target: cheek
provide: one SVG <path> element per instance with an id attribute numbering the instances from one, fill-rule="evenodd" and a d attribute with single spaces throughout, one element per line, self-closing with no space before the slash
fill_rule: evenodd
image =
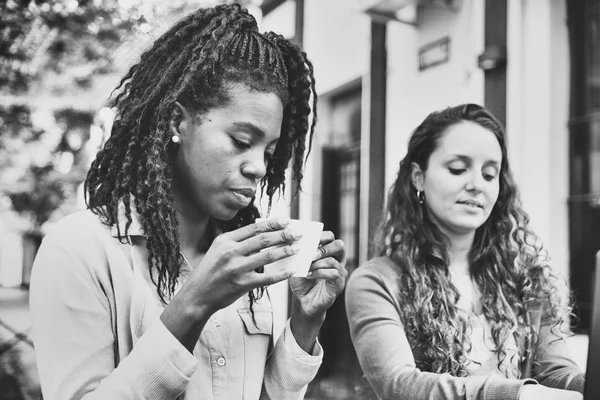
<path id="1" fill-rule="evenodd" d="M 438 204 L 449 203 L 449 202 L 454 203 L 464 187 L 464 183 L 461 177 L 442 172 L 429 175 L 425 185 L 425 193 L 434 203 Z"/>
<path id="2" fill-rule="evenodd" d="M 490 189 L 488 191 L 488 197 L 491 204 L 493 206 L 496 202 L 499 196 L 499 183 L 496 179 L 492 185 L 490 185 Z"/>

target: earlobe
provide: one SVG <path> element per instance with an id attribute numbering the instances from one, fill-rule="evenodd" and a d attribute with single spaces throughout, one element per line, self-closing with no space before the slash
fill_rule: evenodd
<path id="1" fill-rule="evenodd" d="M 172 134 L 171 139 L 172 143 L 177 144 L 181 141 L 181 134 L 180 132 L 182 123 L 185 119 L 187 114 L 187 110 L 179 102 L 175 102 L 172 109 L 171 114 L 171 118 L 169 122 L 169 126 Z"/>
<path id="2" fill-rule="evenodd" d="M 424 176 L 423 172 L 421 168 L 416 162 L 412 162 L 411 167 L 411 180 L 413 185 L 417 190 L 422 191 L 423 189 L 423 182 Z"/>

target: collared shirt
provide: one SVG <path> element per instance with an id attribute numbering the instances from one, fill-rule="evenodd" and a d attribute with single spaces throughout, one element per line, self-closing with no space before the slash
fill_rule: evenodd
<path id="1" fill-rule="evenodd" d="M 204 328 L 192 354 L 166 329 L 159 318 L 164 308 L 149 277 L 145 241 L 136 217 L 129 228 L 130 244 L 121 244 L 115 237 L 116 232 L 101 224 L 97 217 L 88 210 L 63 218 L 44 239 L 33 268 L 31 283 L 31 306 L 33 333 L 43 394 L 46 400 L 95 399 L 184 399 L 189 400 L 254 399 L 303 399 L 307 384 L 314 378 L 322 359 L 322 349 L 317 342 L 311 356 L 304 352 L 295 341 L 288 324 L 274 347 L 272 337 L 273 317 L 270 299 L 267 294 L 253 305 L 253 320 L 246 295 L 214 314 Z"/>

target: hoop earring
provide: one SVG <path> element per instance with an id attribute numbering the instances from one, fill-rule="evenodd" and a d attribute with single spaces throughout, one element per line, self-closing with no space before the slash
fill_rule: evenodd
<path id="1" fill-rule="evenodd" d="M 416 192 L 416 196 L 418 200 L 420 205 L 424 205 L 425 195 L 423 191 L 417 190 Z"/>

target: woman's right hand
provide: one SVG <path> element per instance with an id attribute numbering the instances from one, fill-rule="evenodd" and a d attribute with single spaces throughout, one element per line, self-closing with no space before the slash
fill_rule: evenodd
<path id="1" fill-rule="evenodd" d="M 519 400 L 537 400 L 541 399 L 548 400 L 583 400 L 583 395 L 578 392 L 552 388 L 541 385 L 535 385 L 525 384 L 521 389 L 519 393 Z"/>
<path id="2" fill-rule="evenodd" d="M 273 267 L 260 272 L 255 271 L 264 265 L 291 256 L 299 250 L 294 245 L 301 237 L 301 233 L 292 231 L 288 228 L 289 218 L 264 220 L 220 235 L 215 239 L 200 263 L 196 266 L 181 289 L 164 310 L 161 319 L 165 326 L 191 351 L 204 325 L 213 313 L 229 305 L 245 294 L 256 288 L 270 285 L 286 279 L 293 275 L 295 271 L 289 267 Z"/>
<path id="3" fill-rule="evenodd" d="M 265 220 L 222 234 L 215 238 L 212 244 L 200 263 L 194 269 L 184 287 L 191 296 L 191 300 L 200 307 L 206 308 L 212 313 L 229 305 L 243 295 L 256 288 L 270 285 L 289 278 L 296 271 L 289 269 L 269 268 L 261 272 L 256 272 L 257 269 L 277 260 L 285 258 L 297 252 L 294 243 L 301 238 L 301 233 L 292 231 L 287 227 L 289 223 L 289 218 Z"/>

